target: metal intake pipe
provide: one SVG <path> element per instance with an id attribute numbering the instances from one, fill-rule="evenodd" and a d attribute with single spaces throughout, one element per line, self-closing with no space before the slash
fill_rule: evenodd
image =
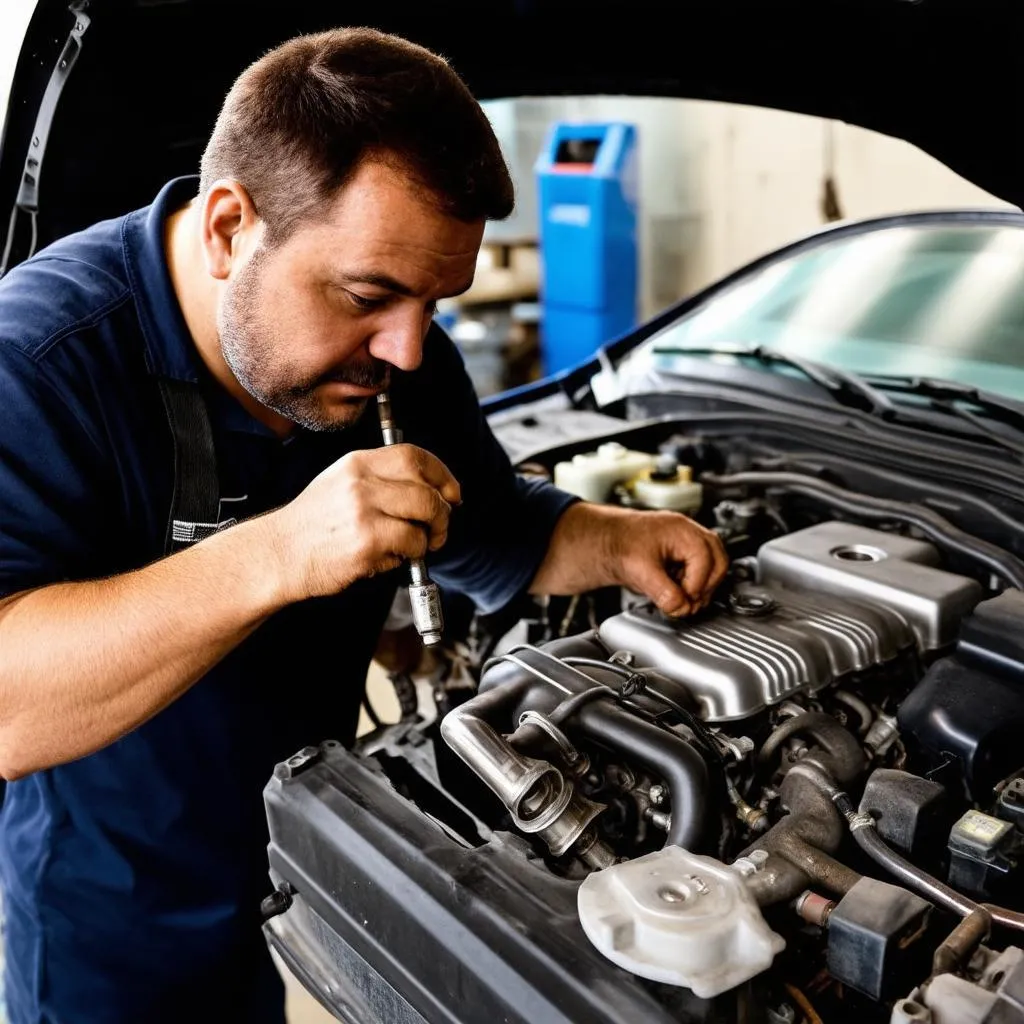
<path id="1" fill-rule="evenodd" d="M 710 807 L 708 769 L 699 751 L 683 737 L 607 699 L 589 699 L 575 707 L 571 719 L 560 723 L 572 734 L 587 737 L 651 769 L 668 784 L 671 796 L 671 819 L 667 838 L 669 843 L 697 852 L 705 846 Z M 603 649 L 588 637 L 575 637 L 549 643 L 543 650 L 525 645 L 513 649 L 482 674 L 480 695 L 469 703 L 495 696 L 514 711 L 537 710 L 549 715 L 570 698 L 597 690 L 602 698 L 616 697 L 616 691 L 584 673 L 581 669 L 560 659 L 566 656 L 600 656 Z"/>
<path id="2" fill-rule="evenodd" d="M 546 843 L 554 856 L 562 856 L 575 847 L 576 854 L 594 869 L 614 863 L 614 855 L 595 835 L 589 826 L 605 807 L 583 797 L 553 764 L 519 753 L 484 717 L 506 710 L 508 702 L 517 695 L 511 686 L 508 691 L 498 689 L 479 694 L 444 717 L 440 727 L 442 737 L 449 746 L 485 783 L 497 795 L 511 815 L 516 828 L 527 834 L 538 834 Z"/>
<path id="3" fill-rule="evenodd" d="M 500 799 L 515 820 L 517 827 L 530 834 L 542 829 L 565 808 L 571 794 L 562 774 L 551 764 L 518 753 L 488 724 L 459 708 L 447 715 L 441 723 L 441 734 L 445 741 Z"/>

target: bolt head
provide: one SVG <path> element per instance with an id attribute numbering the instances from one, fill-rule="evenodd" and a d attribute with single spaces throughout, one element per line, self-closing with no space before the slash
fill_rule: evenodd
<path id="1" fill-rule="evenodd" d="M 291 893 L 282 889 L 278 889 L 261 901 L 261 914 L 264 920 L 268 920 L 273 917 L 285 912 L 289 909 L 292 903 L 292 898 Z"/>

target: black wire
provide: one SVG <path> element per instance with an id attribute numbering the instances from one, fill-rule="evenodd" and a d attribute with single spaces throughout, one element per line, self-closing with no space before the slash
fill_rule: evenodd
<path id="1" fill-rule="evenodd" d="M 630 696 L 635 692 L 641 692 L 669 708 L 688 726 L 713 759 L 724 766 L 724 759 L 713 735 L 702 720 L 673 699 L 651 687 L 649 681 L 642 673 L 614 661 L 604 662 L 594 659 L 570 656 L 564 659 L 569 665 L 578 664 L 614 671 L 626 678 L 620 691 L 623 696 Z M 631 687 L 629 694 L 623 692 L 627 686 Z M 644 680 L 638 686 L 636 680 Z"/>
<path id="2" fill-rule="evenodd" d="M 418 710 L 418 697 L 414 681 L 407 673 L 389 673 L 389 679 L 394 689 L 399 705 L 402 721 L 416 717 Z"/>
<path id="3" fill-rule="evenodd" d="M 647 695 L 664 704 L 672 710 L 693 732 L 700 743 L 717 763 L 724 768 L 725 761 L 721 751 L 713 735 L 702 720 L 670 698 L 649 688 L 645 691 Z"/>
<path id="4" fill-rule="evenodd" d="M 367 695 L 364 694 L 362 701 L 363 708 L 375 729 L 382 729 L 382 722 L 373 707 Z"/>

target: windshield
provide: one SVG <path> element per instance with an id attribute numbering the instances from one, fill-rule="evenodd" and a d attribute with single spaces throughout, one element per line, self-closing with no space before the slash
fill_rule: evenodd
<path id="1" fill-rule="evenodd" d="M 777 351 L 864 374 L 917 375 L 949 379 L 1024 400 L 1024 229 L 1005 225 L 951 225 L 917 224 L 889 227 L 830 241 L 761 269 L 705 303 L 648 341 L 644 354 L 657 368 L 670 369 L 672 355 L 657 350 L 761 345 Z"/>

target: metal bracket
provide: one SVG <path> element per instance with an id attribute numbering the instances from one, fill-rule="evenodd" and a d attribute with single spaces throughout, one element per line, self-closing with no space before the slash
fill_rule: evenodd
<path id="1" fill-rule="evenodd" d="M 50 133 L 60 98 L 71 72 L 81 53 L 83 38 L 91 23 L 91 19 L 85 12 L 89 0 L 74 0 L 68 8 L 75 21 L 51 74 L 39 106 L 14 206 L 12 210 L 2 258 L 0 262 L 0 277 L 8 268 L 17 226 L 18 212 L 28 213 L 32 227 L 28 257 L 34 254 L 37 242 L 36 220 L 39 208 L 39 185 L 44 157 Z"/>
<path id="2" fill-rule="evenodd" d="M 53 69 L 39 107 L 15 205 L 27 212 L 38 212 L 40 172 L 49 136 L 60 97 L 72 70 L 81 53 L 83 38 L 92 21 L 83 9 L 84 4 L 70 4 L 69 9 L 75 18 L 75 23 Z"/>

